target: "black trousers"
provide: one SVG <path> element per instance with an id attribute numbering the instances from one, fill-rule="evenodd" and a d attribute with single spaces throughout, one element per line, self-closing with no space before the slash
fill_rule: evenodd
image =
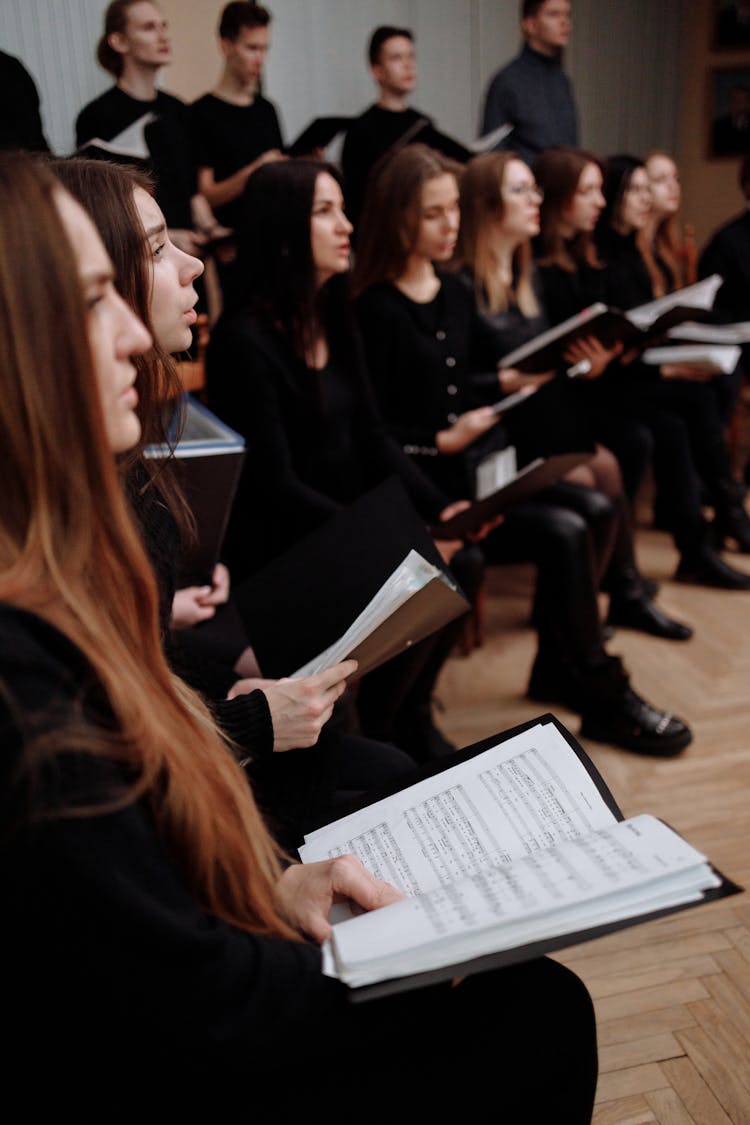
<path id="1" fill-rule="evenodd" d="M 597 596 L 600 578 L 606 570 L 611 553 L 615 528 L 613 507 L 607 498 L 596 490 L 576 485 L 558 485 L 526 503 L 515 505 L 506 515 L 505 521 L 487 538 L 486 549 L 487 562 L 533 562 L 538 566 L 533 615 L 539 638 L 539 648 L 580 668 L 597 662 L 603 654 L 602 631 Z"/>
<path id="2" fill-rule="evenodd" d="M 383 741 L 394 741 L 408 749 L 411 744 L 408 735 L 413 723 L 428 712 L 434 687 L 443 665 L 458 641 L 466 618 L 461 617 L 363 677 L 357 692 L 357 705 L 362 731 L 370 737 Z M 474 604 L 481 586 L 485 564 L 483 551 L 475 545 L 466 545 L 451 559 L 450 570 L 470 604 Z"/>
<path id="3" fill-rule="evenodd" d="M 561 964 L 545 958 L 467 978 L 454 987 L 444 984 L 351 1005 L 331 1022 L 289 1044 L 294 1057 L 265 1071 L 253 1068 L 251 1118 L 261 1125 L 299 1125 L 300 1120 L 320 1121 L 332 1095 L 358 1125 L 380 1125 L 384 1122 L 430 1122 L 434 1125 L 493 1122 L 503 1125 L 587 1125 L 591 1121 L 598 1071 L 595 1018 L 589 994 L 580 979 Z"/>

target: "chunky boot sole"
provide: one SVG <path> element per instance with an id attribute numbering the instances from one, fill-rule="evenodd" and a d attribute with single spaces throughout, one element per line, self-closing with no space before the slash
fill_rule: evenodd
<path id="1" fill-rule="evenodd" d="M 673 757 L 679 754 L 691 743 L 693 736 L 689 727 L 681 723 L 678 729 L 670 735 L 668 728 L 662 733 L 636 726 L 626 727 L 617 722 L 609 722 L 599 716 L 584 716 L 581 721 L 580 736 L 619 747 L 637 753 L 657 757 Z M 676 721 L 666 717 L 670 723 Z"/>

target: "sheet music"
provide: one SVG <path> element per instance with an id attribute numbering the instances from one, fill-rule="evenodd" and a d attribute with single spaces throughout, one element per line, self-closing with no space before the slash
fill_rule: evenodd
<path id="1" fill-rule="evenodd" d="M 487 751 L 308 835 L 299 853 L 304 863 L 348 853 L 356 854 L 370 871 L 411 895 L 432 890 L 453 880 L 508 864 L 514 858 L 538 855 L 542 849 L 580 837 L 617 822 L 585 768 L 554 725 L 548 723 L 532 728 Z"/>
<path id="2" fill-rule="evenodd" d="M 89 141 L 87 145 L 94 146 L 117 155 L 126 156 L 131 156 L 136 159 L 147 160 L 150 154 L 145 137 L 145 129 L 149 124 L 157 119 L 155 114 L 148 112 L 139 118 L 120 133 L 109 141 L 96 137 Z M 88 146 L 82 146 L 82 151 Z"/>
<path id="3" fill-rule="evenodd" d="M 575 932 L 578 928 L 643 911 L 644 905 L 655 900 L 657 883 L 660 903 L 690 900 L 698 896 L 700 887 L 719 884 L 702 854 L 654 817 L 642 815 L 516 861 L 508 867 L 487 869 L 461 881 L 341 923 L 334 928 L 333 947 L 339 969 L 349 984 L 363 984 L 388 974 L 399 975 L 452 963 L 451 958 L 466 958 L 510 948 L 553 933 Z"/>
<path id="4" fill-rule="evenodd" d="M 445 578 L 443 572 L 423 558 L 417 551 L 411 550 L 399 566 L 389 577 L 377 593 L 343 635 L 332 645 L 295 672 L 293 676 L 297 678 L 315 674 L 346 658 L 358 645 L 412 596 L 434 578 Z"/>
<path id="5" fill-rule="evenodd" d="M 719 274 L 715 274 L 692 285 L 679 289 L 656 300 L 634 308 L 624 313 L 629 321 L 641 329 L 647 329 L 664 313 L 677 306 L 688 306 L 704 310 L 711 309 L 717 292 L 724 281 Z"/>
<path id="6" fill-rule="evenodd" d="M 483 153 L 492 149 L 509 135 L 513 130 L 514 126 L 510 123 L 504 123 L 473 141 L 467 143 L 466 147 L 471 151 L 475 153 Z"/>
<path id="7" fill-rule="evenodd" d="M 687 321 L 668 330 L 667 337 L 677 340 L 691 340 L 703 343 L 726 344 L 741 344 L 750 342 L 750 321 L 738 322 L 727 324 L 709 324 Z"/>
<path id="8" fill-rule="evenodd" d="M 731 373 L 736 368 L 741 356 L 741 350 L 738 345 L 680 344 L 672 346 L 665 346 L 646 349 L 640 358 L 646 365 L 677 364 L 685 364 L 711 368 L 718 373 Z"/>

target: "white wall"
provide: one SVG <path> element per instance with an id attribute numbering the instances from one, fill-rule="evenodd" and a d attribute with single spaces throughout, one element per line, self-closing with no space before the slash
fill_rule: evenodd
<path id="1" fill-rule="evenodd" d="M 278 105 L 285 134 L 290 140 L 316 114 L 358 112 L 373 99 L 373 88 L 363 54 L 372 27 L 385 22 L 411 27 L 416 32 L 420 77 L 414 101 L 446 131 L 465 141 L 476 135 L 482 94 L 493 71 L 516 53 L 519 44 L 517 0 L 268 0 L 274 17 L 273 41 L 264 90 Z M 684 12 L 691 0 L 641 0 L 604 4 L 599 0 L 574 0 L 574 33 L 566 64 L 575 82 L 583 125 L 583 143 L 603 154 L 617 150 L 643 151 L 656 145 L 675 149 L 680 88 L 679 64 Z M 45 131 L 52 146 L 59 154 L 72 150 L 74 118 L 82 105 L 108 86 L 110 79 L 94 62 L 94 47 L 100 32 L 106 0 L 0 0 L 0 46 L 25 61 L 40 90 Z M 162 85 L 190 100 L 214 84 L 221 64 L 214 32 L 221 5 L 213 0 L 161 0 L 173 33 L 175 61 L 163 74 Z"/>

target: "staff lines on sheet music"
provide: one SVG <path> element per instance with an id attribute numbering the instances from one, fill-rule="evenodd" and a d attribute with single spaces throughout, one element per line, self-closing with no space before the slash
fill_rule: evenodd
<path id="1" fill-rule="evenodd" d="M 569 788 L 547 760 L 534 748 L 490 769 L 481 775 L 481 779 L 528 854 L 565 839 L 575 839 L 583 833 L 593 831 L 594 825 L 584 816 L 580 806 L 580 795 L 576 800 L 571 796 Z M 579 824 L 575 823 L 572 813 L 578 814 Z M 558 795 L 562 793 L 565 798 L 565 805 Z"/>

